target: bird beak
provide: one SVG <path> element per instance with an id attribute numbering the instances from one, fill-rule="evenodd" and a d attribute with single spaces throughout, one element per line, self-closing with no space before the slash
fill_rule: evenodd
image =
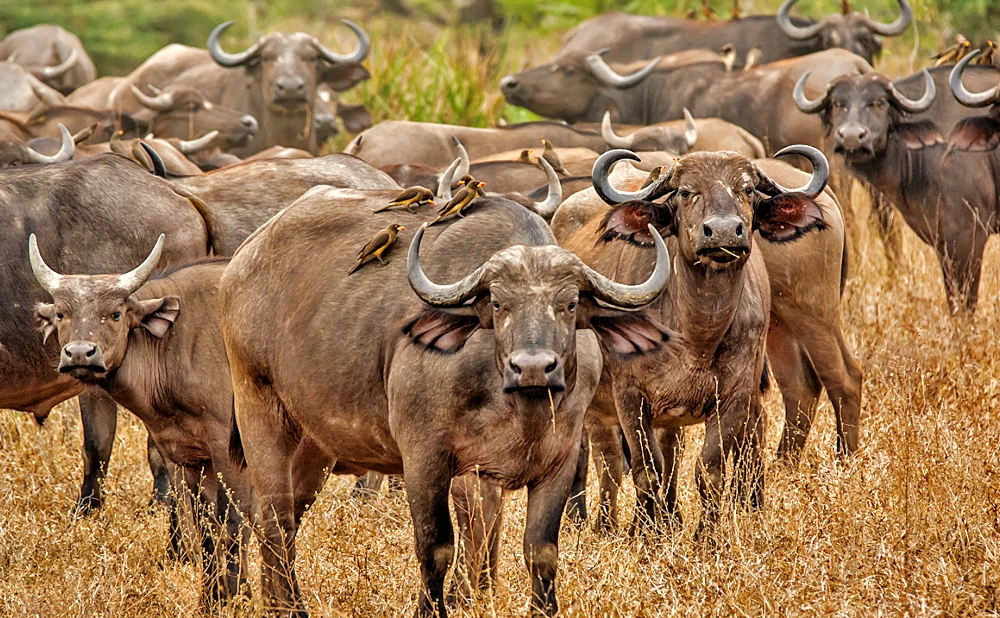
<path id="1" fill-rule="evenodd" d="M 399 231 L 405 231 L 406 229 L 405 227 L 401 226 L 398 227 Z"/>

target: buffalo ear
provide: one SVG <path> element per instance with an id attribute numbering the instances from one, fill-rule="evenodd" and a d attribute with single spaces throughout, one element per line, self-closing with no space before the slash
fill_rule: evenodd
<path id="1" fill-rule="evenodd" d="M 349 133 L 359 133 L 371 127 L 373 123 L 373 120 L 370 111 L 362 104 L 357 105 L 338 105 L 337 114 L 342 120 L 345 128 Z"/>
<path id="2" fill-rule="evenodd" d="M 48 337 L 57 330 L 53 319 L 55 315 L 55 305 L 48 303 L 39 303 L 36 307 L 35 311 L 36 317 L 39 323 L 39 329 L 43 336 L 43 346 L 47 341 Z"/>
<path id="3" fill-rule="evenodd" d="M 154 337 L 163 338 L 176 320 L 180 310 L 180 298 L 175 296 L 169 296 L 161 298 L 137 302 L 139 306 L 138 312 L 141 322 L 141 326 L 151 333 Z"/>
<path id="4" fill-rule="evenodd" d="M 943 145 L 945 141 L 943 136 L 934 124 L 928 120 L 927 121 L 895 123 L 893 130 L 903 142 L 906 147 L 911 150 L 919 150 L 938 145 Z"/>
<path id="5" fill-rule="evenodd" d="M 798 239 L 811 230 L 825 230 L 828 226 L 823 217 L 822 211 L 819 206 L 813 199 L 802 193 L 784 193 L 762 200 L 756 206 L 754 216 L 754 227 L 759 231 L 762 238 L 771 242 L 780 243 L 790 242 Z"/>
<path id="6" fill-rule="evenodd" d="M 679 334 L 656 323 L 643 312 L 630 312 L 602 307 L 592 301 L 581 306 L 577 327 L 592 329 L 604 348 L 609 352 L 622 359 L 627 359 L 664 350 L 675 352 L 682 339 Z"/>
<path id="7" fill-rule="evenodd" d="M 402 328 L 403 332 L 417 344 L 436 352 L 451 354 L 458 352 L 475 331 L 492 325 L 484 325 L 480 317 L 473 307 L 464 307 L 460 309 L 446 310 L 426 307 Z"/>
<path id="8" fill-rule="evenodd" d="M 652 223 L 664 238 L 675 233 L 673 210 L 670 200 L 665 204 L 661 205 L 646 201 L 635 200 L 617 205 L 606 214 L 601 222 L 598 232 L 602 234 L 602 239 L 606 242 L 616 239 L 621 239 L 632 244 L 643 246 L 652 246 L 654 242 L 646 224 Z"/>
<path id="9" fill-rule="evenodd" d="M 948 143 L 948 152 L 955 150 L 978 152 L 994 150 L 1000 143 L 1000 119 L 990 114 L 990 116 L 966 118 L 957 123 L 950 133 Z"/>
<path id="10" fill-rule="evenodd" d="M 322 72 L 320 81 L 324 83 L 337 92 L 346 92 L 362 81 L 370 79 L 370 72 L 359 62 L 350 62 L 330 66 Z"/>

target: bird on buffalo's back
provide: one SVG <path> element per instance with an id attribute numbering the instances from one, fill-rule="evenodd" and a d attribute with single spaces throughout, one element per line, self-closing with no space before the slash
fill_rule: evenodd
<path id="1" fill-rule="evenodd" d="M 542 138 L 541 142 L 544 147 L 542 158 L 546 160 L 552 167 L 557 172 L 564 175 L 569 175 L 563 164 L 558 154 L 554 149 L 552 144 L 548 141 Z"/>
<path id="2" fill-rule="evenodd" d="M 961 34 L 957 34 L 955 38 L 957 42 L 932 57 L 935 67 L 945 65 L 956 63 L 969 53 L 971 44 L 969 40 Z"/>
<path id="3" fill-rule="evenodd" d="M 398 195 L 389 203 L 373 211 L 376 213 L 395 208 L 403 208 L 412 213 L 414 208 L 428 204 L 434 205 L 434 195 L 432 191 L 420 186 L 415 186 L 406 189 Z"/>
<path id="4" fill-rule="evenodd" d="M 434 225 L 453 214 L 462 217 L 462 211 L 477 197 L 484 195 L 482 189 L 487 183 L 473 180 L 470 183 L 462 187 L 445 206 L 436 220 L 429 224 Z"/>
<path id="5" fill-rule="evenodd" d="M 349 276 L 359 269 L 363 264 L 372 259 L 377 259 L 383 266 L 389 262 L 383 260 L 382 256 L 389 247 L 395 243 L 399 231 L 404 231 L 406 228 L 393 222 L 385 228 L 376 233 L 374 237 L 359 251 L 356 264 L 351 269 L 348 273 Z"/>
<path id="6" fill-rule="evenodd" d="M 453 193 L 470 184 L 476 182 L 474 178 L 471 175 L 467 174 L 461 177 L 458 181 L 454 183 L 451 189 Z M 438 211 L 439 214 L 443 214 L 449 211 L 451 199 L 449 197 L 449 201 L 444 204 Z"/>

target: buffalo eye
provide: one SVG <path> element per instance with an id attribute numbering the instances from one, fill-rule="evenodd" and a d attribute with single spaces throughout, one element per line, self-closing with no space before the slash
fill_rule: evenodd
<path id="1" fill-rule="evenodd" d="M 679 195 L 681 199 L 686 200 L 690 198 L 691 196 L 691 192 L 686 190 L 679 191 Z"/>
<path id="2" fill-rule="evenodd" d="M 111 316 L 113 320 L 117 322 L 121 320 L 122 314 L 120 311 L 115 311 Z"/>
<path id="3" fill-rule="evenodd" d="M 578 303 L 576 301 L 572 301 L 574 302 L 570 302 L 567 306 L 567 310 L 571 313 L 574 313 L 577 307 Z"/>
<path id="4" fill-rule="evenodd" d="M 494 300 L 491 304 L 494 310 L 495 311 L 499 311 L 501 307 L 501 306 L 499 302 Z"/>
<path id="5" fill-rule="evenodd" d="M 60 313 L 56 313 L 56 317 L 55 315 L 57 321 L 61 321 L 64 317 L 64 314 Z"/>
<path id="6" fill-rule="evenodd" d="M 750 186 L 748 186 L 744 188 L 743 192 L 747 197 L 751 197 L 752 196 L 754 192 L 754 188 Z"/>

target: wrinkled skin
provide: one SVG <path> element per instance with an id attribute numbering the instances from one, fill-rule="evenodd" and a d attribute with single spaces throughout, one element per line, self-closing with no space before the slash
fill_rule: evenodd
<path id="1" fill-rule="evenodd" d="M 463 219 L 429 229 L 420 258 L 433 281 L 457 281 L 502 249 L 523 244 L 498 254 L 487 271 L 488 288 L 469 307 L 431 310 L 407 289 L 405 260 L 399 251 L 390 254 L 388 265 L 345 278 L 359 247 L 390 220 L 415 230 L 435 213 L 371 212 L 396 194 L 315 188 L 264 227 L 238 252 L 220 284 L 223 328 L 234 377 L 237 416 L 250 473 L 264 513 L 275 513 L 262 522 L 264 602 L 302 609 L 301 594 L 294 576 L 295 534 L 299 524 L 288 503 L 288 431 L 313 435 L 342 472 L 404 473 L 422 582 L 417 615 L 445 615 L 443 582 L 453 557 L 454 536 L 447 502 L 452 477 L 476 472 L 491 483 L 507 488 L 529 487 L 524 549 L 532 580 L 531 613 L 551 615 L 557 611 L 554 583 L 559 525 L 576 465 L 584 412 L 600 373 L 600 356 L 593 335 L 576 331 L 592 306 L 579 286 L 580 263 L 551 245 L 551 232 L 540 218 L 501 198 L 483 197 Z M 541 364 L 511 376 L 512 363 L 526 344 L 554 359 L 558 367 L 541 372 Z M 364 332 L 350 326 L 362 314 L 367 317 Z M 433 323 L 448 334 L 424 337 Z M 292 355 L 272 341 L 295 342 Z M 348 364 L 330 351 L 341 351 L 352 359 Z M 524 294 L 531 284 L 533 301 Z"/>
<path id="2" fill-rule="evenodd" d="M 0 285 L 7 299 L 0 325 L 0 358 L 3 367 L 0 406 L 29 412 L 42 421 L 54 405 L 84 392 L 84 385 L 68 376 L 57 373 L 51 360 L 58 357 L 59 347 L 53 337 L 43 345 L 32 310 L 36 303 L 49 301 L 30 271 L 25 255 L 29 233 L 37 233 L 49 265 L 58 270 L 82 273 L 126 272 L 144 259 L 160 233 L 168 234 L 161 265 L 167 267 L 206 256 L 210 243 L 204 220 L 198 210 L 167 183 L 152 176 L 137 165 L 117 155 L 105 155 L 91 159 L 46 166 L 29 166 L 0 171 L 0 194 L 7 222 L 0 235 L 10 268 L 0 269 Z M 84 485 L 80 503 L 85 510 L 101 504 L 100 486 L 110 457 L 116 411 L 113 401 L 96 402 L 90 395 L 80 401 L 84 430 Z"/>
<path id="3" fill-rule="evenodd" d="M 845 162 L 847 169 L 866 185 L 877 200 L 885 199 L 895 207 L 921 240 L 935 248 L 942 270 L 948 302 L 953 313 L 972 313 L 976 309 L 983 253 L 988 236 L 997 232 L 998 193 L 993 181 L 996 153 L 953 151 L 944 159 L 948 136 L 960 120 L 988 115 L 989 111 L 964 108 L 948 92 L 948 77 L 951 67 L 939 67 L 930 71 L 937 88 L 935 102 L 927 111 L 915 114 L 903 113 L 892 101 L 886 89 L 887 79 L 879 75 L 844 77 L 831 82 L 827 105 L 818 113 L 834 144 L 834 152 Z M 991 67 L 971 67 L 963 80 L 970 90 L 983 91 L 1000 81 L 1000 71 Z M 920 74 L 893 83 L 904 95 L 916 99 L 924 93 L 924 80 Z"/>
<path id="4" fill-rule="evenodd" d="M 40 303 L 36 310 L 43 326 L 52 328 L 61 346 L 93 345 L 104 364 L 104 372 L 91 367 L 60 366 L 72 376 L 109 394 L 115 402 L 136 414 L 145 425 L 168 473 L 174 494 L 168 496 L 168 504 L 192 491 L 200 501 L 194 513 L 209 534 L 202 545 L 205 582 L 203 605 L 207 607 L 247 592 L 243 519 L 253 508 L 252 489 L 246 471 L 230 463 L 229 451 L 232 428 L 232 384 L 222 336 L 218 306 L 218 281 L 229 259 L 215 259 L 187 265 L 149 281 L 132 295 L 117 286 L 117 276 L 66 276 L 49 303 Z M 182 547 L 179 526 L 171 525 L 171 547 Z M 300 445 L 301 453 L 321 457 L 307 441 Z M 171 524 L 179 523 L 176 512 L 171 512 Z"/>
<path id="5" fill-rule="evenodd" d="M 0 60 L 5 59 L 16 53 L 16 61 L 31 71 L 47 85 L 65 95 L 96 79 L 96 68 L 86 52 L 78 37 L 55 25 L 43 24 L 9 33 L 0 44 Z M 59 76 L 45 78 L 41 72 L 42 68 L 57 66 L 70 59 L 72 51 L 76 52 L 75 63 Z"/>
<path id="6" fill-rule="evenodd" d="M 795 463 L 804 447 L 823 387 L 827 388 L 838 416 L 838 448 L 842 454 L 854 452 L 858 446 L 862 374 L 840 331 L 839 297 L 846 274 L 844 224 L 830 190 L 816 198 L 828 229 L 806 234 L 794 242 L 778 244 L 755 236 L 752 255 L 743 270 L 756 268 L 754 256 L 761 256 L 771 286 L 761 291 L 770 298 L 756 301 L 771 305 L 766 352 L 785 403 L 786 421 L 778 456 Z M 635 384 L 655 402 L 667 393 L 695 394 L 677 374 L 677 366 L 636 366 L 636 372 L 616 374 L 613 363 L 605 362 L 606 371 L 587 422 L 600 481 L 601 495 L 596 522 L 598 529 L 607 530 L 617 523 L 617 498 L 624 463 L 616 427 L 618 423 L 615 375 L 626 384 Z M 595 230 L 610 210 L 591 189 L 569 198 L 557 212 L 551 227 L 562 245 L 575 249 L 596 269 L 621 273 L 634 269 L 631 279 L 641 278 L 650 266 L 650 249 L 613 243 L 594 245 Z M 663 514 L 659 507 L 666 506 L 668 516 L 677 517 L 672 505 L 676 475 L 675 468 L 681 446 L 683 415 L 678 411 L 654 417 L 652 427 L 659 427 L 656 437 L 645 438 L 660 447 L 656 456 L 643 444 L 646 455 L 655 466 L 662 462 L 660 481 L 668 484 L 667 504 L 652 506 L 652 514 Z M 765 159 L 753 162 L 772 179 L 786 186 L 801 186 L 806 175 L 781 162 Z M 638 190 L 647 175 L 620 163 L 611 176 L 614 185 L 629 190 Z M 669 290 L 659 302 L 664 312 L 678 311 L 679 301 L 668 300 Z M 631 447 L 633 474 L 645 475 L 641 468 L 636 470 L 636 457 L 642 459 L 642 452 Z M 726 355 L 741 349 L 726 333 Z M 760 376 L 746 375 L 744 389 L 759 383 Z M 691 318 L 690 324 L 717 324 L 713 319 Z M 691 421 L 698 422 L 698 408 L 692 405 Z M 687 367 L 703 367 L 701 361 L 687 361 Z M 715 454 L 703 450 L 710 466 Z M 693 341 L 703 340 L 707 335 L 698 331 Z M 732 365 L 718 364 L 718 372 Z M 676 390 L 666 389 L 676 379 Z M 748 364 L 745 350 L 742 362 Z"/>

